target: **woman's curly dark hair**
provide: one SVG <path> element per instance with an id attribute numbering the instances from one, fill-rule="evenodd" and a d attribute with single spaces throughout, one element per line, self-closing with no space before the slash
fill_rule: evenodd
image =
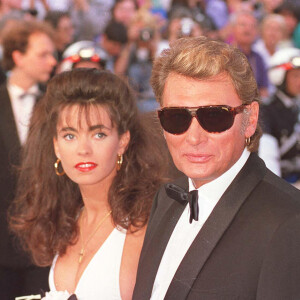
<path id="1" fill-rule="evenodd" d="M 78 185 L 70 180 L 67 176 L 56 176 L 53 165 L 56 160 L 53 144 L 53 139 L 56 135 L 56 130 L 59 114 L 65 106 L 79 105 L 88 119 L 88 111 L 91 106 L 101 106 L 106 108 L 120 136 L 128 130 L 130 133 L 130 141 L 124 156 L 122 167 L 117 173 L 109 190 L 108 199 L 112 212 L 112 219 L 116 225 L 130 230 L 142 228 L 147 222 L 154 194 L 164 179 L 165 173 L 166 157 L 160 147 L 156 143 L 157 139 L 150 127 L 144 124 L 138 112 L 133 94 L 127 83 L 115 75 L 107 71 L 101 71 L 94 69 L 77 69 L 54 76 L 49 82 L 45 95 L 35 108 L 31 121 L 28 138 L 24 148 L 16 197 L 10 209 L 9 216 L 10 226 L 21 240 L 24 248 L 31 252 L 34 262 L 42 266 L 50 265 L 56 253 L 63 255 L 68 247 L 78 236 L 77 217 L 83 205 L 82 199 Z"/>

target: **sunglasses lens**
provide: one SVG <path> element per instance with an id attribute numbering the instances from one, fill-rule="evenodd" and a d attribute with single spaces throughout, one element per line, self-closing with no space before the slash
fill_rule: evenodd
<path id="1" fill-rule="evenodd" d="M 164 130 L 172 134 L 179 134 L 183 133 L 187 130 L 190 125 L 192 117 L 188 111 L 185 109 L 175 108 L 173 109 L 164 109 L 159 111 L 158 114 L 160 121 L 161 124 Z"/>
<path id="2" fill-rule="evenodd" d="M 217 133 L 222 132 L 228 130 L 232 126 L 234 121 L 234 117 L 230 111 L 225 107 L 205 107 L 197 110 L 197 117 L 202 127 L 207 131 L 213 133 Z"/>

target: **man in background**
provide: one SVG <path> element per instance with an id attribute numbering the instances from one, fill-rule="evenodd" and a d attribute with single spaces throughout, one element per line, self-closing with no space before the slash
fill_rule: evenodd
<path id="1" fill-rule="evenodd" d="M 265 64 L 261 55 L 254 51 L 252 47 L 257 37 L 258 33 L 258 26 L 257 21 L 253 13 L 249 11 L 238 11 L 231 16 L 230 22 L 232 27 L 232 31 L 233 39 L 232 44 L 239 48 L 246 56 L 251 66 L 254 73 L 255 78 L 257 82 L 259 93 L 262 99 L 268 97 L 268 81 L 267 70 Z"/>
<path id="2" fill-rule="evenodd" d="M 262 105 L 261 122 L 264 132 L 259 149 L 259 154 L 264 160 L 269 168 L 275 173 L 283 178 L 287 181 L 299 187 L 300 185 L 300 49 L 288 47 L 279 50 L 271 57 L 270 61 L 269 78 L 271 82 L 276 88 L 274 94 L 271 95 L 269 102 Z"/>
<path id="3" fill-rule="evenodd" d="M 26 141 L 31 114 L 37 100 L 42 94 L 39 83 L 46 83 L 56 62 L 53 54 L 55 50 L 53 40 L 52 31 L 44 24 L 31 21 L 15 21 L 4 30 L 2 39 L 3 49 L 3 65 L 8 74 L 7 82 L 0 86 L 0 205 L 0 238 L 1 242 L 0 253 L 0 300 L 10 300 L 18 296 L 40 293 L 41 289 L 48 290 L 48 269 L 38 268 L 32 265 L 31 261 L 9 233 L 7 221 L 7 211 L 10 204 L 15 195 L 17 177 L 16 170 L 20 162 L 20 153 L 22 146 Z"/>

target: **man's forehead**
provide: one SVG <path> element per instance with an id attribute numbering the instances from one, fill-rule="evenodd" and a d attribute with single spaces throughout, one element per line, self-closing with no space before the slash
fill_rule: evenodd
<path id="1" fill-rule="evenodd" d="M 221 73 L 212 77 L 200 79 L 190 77 L 177 74 L 170 74 L 165 85 L 162 97 L 162 107 L 167 106 L 187 106 L 191 107 L 211 105 L 223 105 L 236 106 L 242 103 L 228 74 L 224 73 Z"/>

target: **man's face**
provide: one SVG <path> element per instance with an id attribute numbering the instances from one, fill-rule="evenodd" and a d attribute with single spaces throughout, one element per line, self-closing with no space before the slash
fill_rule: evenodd
<path id="1" fill-rule="evenodd" d="M 291 95 L 295 97 L 300 95 L 300 69 L 291 69 L 293 70 L 289 70 L 286 75 L 286 82 L 287 92 Z"/>
<path id="2" fill-rule="evenodd" d="M 266 45 L 272 47 L 276 47 L 276 46 L 280 41 L 284 39 L 284 31 L 282 25 L 278 21 L 270 19 L 271 20 L 266 21 L 262 31 L 262 37 Z"/>
<path id="3" fill-rule="evenodd" d="M 73 41 L 74 29 L 74 27 L 71 18 L 67 17 L 69 16 L 65 16 L 60 19 L 57 27 L 56 36 L 57 39 L 59 44 L 60 44 L 64 47 L 69 44 Z"/>
<path id="4" fill-rule="evenodd" d="M 29 38 L 27 50 L 24 54 L 21 53 L 16 66 L 23 73 L 26 78 L 34 83 L 41 82 L 46 82 L 49 78 L 54 66 L 56 65 L 56 61 L 53 55 L 55 50 L 54 45 L 52 41 L 46 34 L 42 33 L 33 33 Z"/>
<path id="5" fill-rule="evenodd" d="M 225 132 L 219 133 L 210 133 L 206 131 L 201 127 L 196 118 L 193 118 L 190 126 L 188 130 L 182 134 L 178 135 L 174 135 L 164 131 L 164 133 L 170 153 L 177 168 L 193 180 L 194 184 L 197 188 L 217 178 L 229 169 L 239 158 L 244 150 L 245 142 L 245 138 L 253 135 L 255 131 L 258 117 L 258 104 L 255 102 L 246 107 L 250 112 L 247 116 L 243 113 L 236 115 L 233 126 Z M 197 80 L 173 73 L 168 76 L 165 86 L 163 97 L 163 107 L 180 106 L 192 107 L 214 105 L 227 105 L 233 107 L 241 106 L 242 102 L 239 98 L 228 76 L 218 76 L 209 80 Z"/>
<path id="6" fill-rule="evenodd" d="M 246 15 L 241 15 L 237 16 L 237 19 L 235 25 L 233 26 L 233 30 L 234 38 L 237 44 L 243 46 L 250 46 L 255 40 L 257 33 L 257 24 L 256 20 L 253 16 L 244 14 Z"/>
<path id="7" fill-rule="evenodd" d="M 102 43 L 101 45 L 110 56 L 115 57 L 119 56 L 119 55 L 121 52 L 122 48 L 122 44 L 116 41 L 109 40 L 104 34 L 103 36 Z"/>

